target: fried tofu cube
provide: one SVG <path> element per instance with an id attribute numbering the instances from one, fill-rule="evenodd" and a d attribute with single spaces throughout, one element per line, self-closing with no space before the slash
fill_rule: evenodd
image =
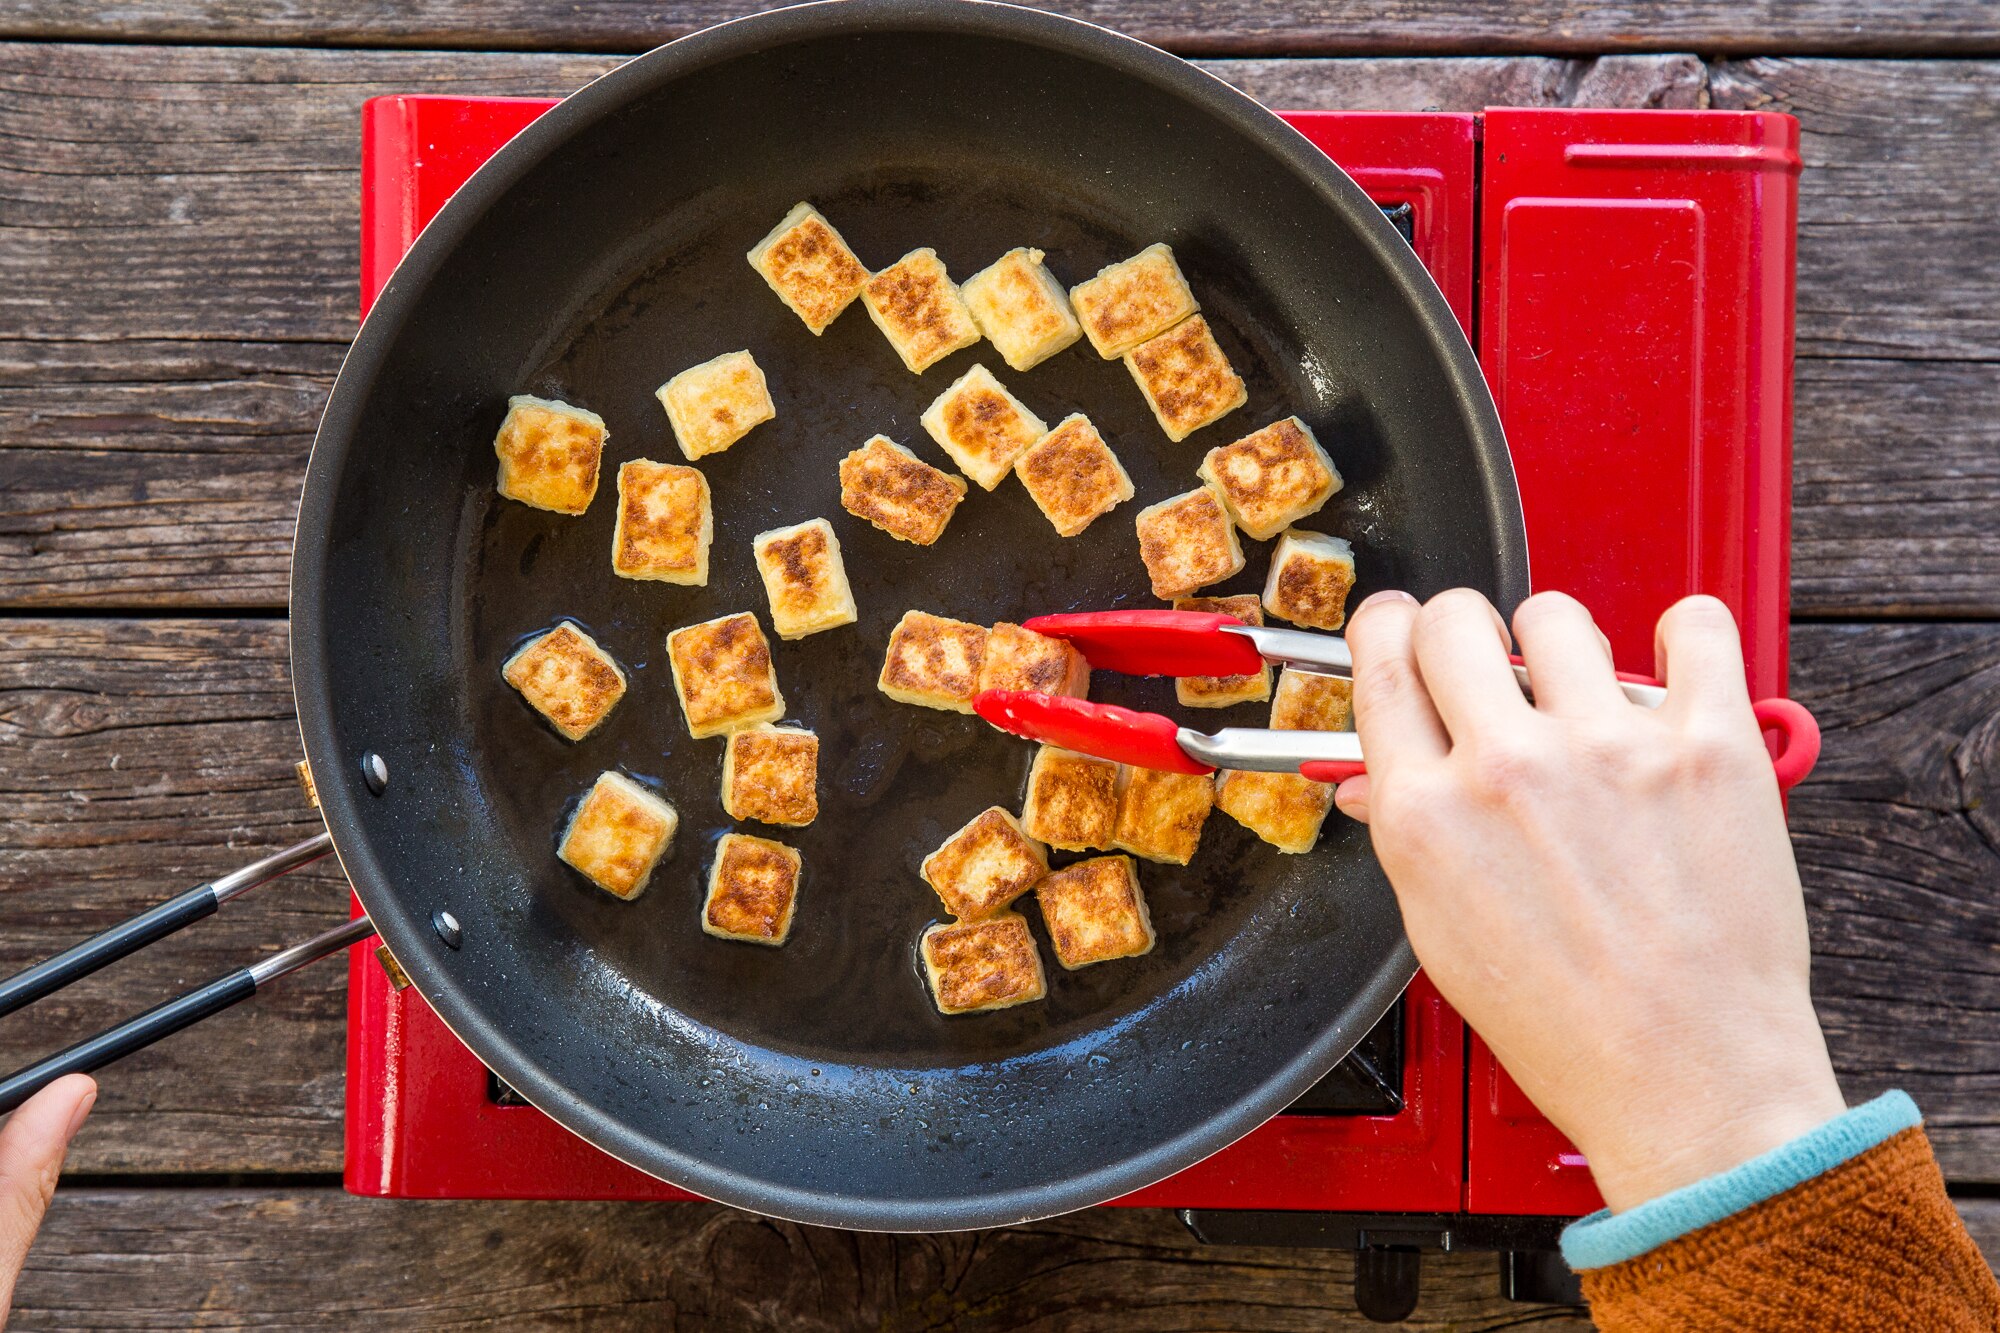
<path id="1" fill-rule="evenodd" d="M 816 337 L 858 296 L 870 275 L 837 231 L 811 204 L 802 201 L 794 207 L 747 255 L 750 264 Z"/>
<path id="2" fill-rule="evenodd" d="M 1064 291 L 1044 265 L 1045 253 L 1039 249 L 1016 248 L 965 282 L 960 292 L 978 327 L 1013 371 L 1026 371 L 1077 341 L 1083 334 Z"/>
<path id="3" fill-rule="evenodd" d="M 624 900 L 634 899 L 644 890 L 653 871 L 670 846 L 678 826 L 678 814 L 666 800 L 619 772 L 607 771 L 600 774 L 573 814 L 558 847 L 558 857 L 603 889 Z"/>
<path id="4" fill-rule="evenodd" d="M 1319 510 L 1343 485 L 1342 479 L 1309 427 L 1294 415 L 1275 422 L 1232 443 L 1209 450 L 1197 474 L 1218 491 L 1236 524 L 1251 538 L 1267 541 L 1292 524 Z"/>
<path id="5" fill-rule="evenodd" d="M 877 688 L 898 702 L 970 714 L 978 691 L 989 632 L 981 626 L 913 610 L 905 613 L 892 632 Z"/>
<path id="6" fill-rule="evenodd" d="M 497 489 L 502 496 L 537 508 L 573 516 L 585 513 L 597 489 L 603 448 L 608 438 L 608 427 L 596 413 L 559 401 L 519 395 L 510 398 L 508 410 L 494 439 L 498 465 Z"/>
<path id="7" fill-rule="evenodd" d="M 625 578 L 701 586 L 707 583 L 713 520 L 710 490 L 703 474 L 695 468 L 638 459 L 621 464 L 618 473 L 619 505 L 613 539 L 613 573 Z"/>
<path id="8" fill-rule="evenodd" d="M 1129 767 L 1121 772 L 1118 818 L 1113 846 L 1151 861 L 1187 865 L 1197 850 L 1204 825 L 1214 804 L 1215 786 L 1213 777 Z"/>
<path id="9" fill-rule="evenodd" d="M 1016 690 L 1080 698 L 1087 696 L 1090 673 L 1089 661 L 1069 643 L 1004 622 L 994 625 L 987 635 L 975 694 L 989 690 Z"/>
<path id="10" fill-rule="evenodd" d="M 754 556 L 768 596 L 774 627 L 782 639 L 791 640 L 854 622 L 859 615 L 845 569 L 838 537 L 828 520 L 821 518 L 758 534 L 753 539 Z"/>
<path id="11" fill-rule="evenodd" d="M 1216 806 L 1284 854 L 1309 853 L 1316 844 L 1323 823 L 1333 804 L 1334 785 L 1312 781 L 1295 773 L 1257 772 L 1225 770 L 1216 779 Z"/>
<path id="12" fill-rule="evenodd" d="M 731 832 L 720 839 L 710 871 L 702 914 L 702 929 L 711 936 L 776 947 L 785 943 L 793 924 L 802 865 L 800 852 L 780 842 Z"/>
<path id="13" fill-rule="evenodd" d="M 675 630 L 667 636 L 667 647 L 674 685 L 692 738 L 702 739 L 781 717 L 785 709 L 767 640 L 752 613 L 737 613 Z"/>
<path id="14" fill-rule="evenodd" d="M 1166 435 L 1177 442 L 1242 406 L 1248 398 L 1246 386 L 1222 351 L 1204 316 L 1196 315 L 1125 354 L 1124 361 Z"/>
<path id="15" fill-rule="evenodd" d="M 1282 534 L 1274 551 L 1262 598 L 1267 613 L 1297 625 L 1326 630 L 1338 630 L 1345 624 L 1347 600 L 1355 581 L 1355 566 L 1351 544 L 1342 538 L 1290 528 Z"/>
<path id="16" fill-rule="evenodd" d="M 1021 821 L 1025 833 L 1055 849 L 1074 851 L 1110 848 L 1116 831 L 1120 764 L 1046 745 L 1039 749 L 1031 767 Z"/>
<path id="17" fill-rule="evenodd" d="M 1288 667 L 1282 671 L 1271 705 L 1270 727 L 1277 730 L 1345 731 L 1351 727 L 1353 684 L 1349 679 L 1307 672 Z"/>
<path id="18" fill-rule="evenodd" d="M 730 732 L 725 748 L 721 794 L 722 807 L 732 819 L 798 827 L 813 823 L 818 813 L 816 794 L 819 742 L 813 731 L 760 724 Z"/>
<path id="19" fill-rule="evenodd" d="M 623 697 L 628 681 L 619 664 L 574 622 L 564 622 L 520 647 L 502 666 L 503 679 L 569 741 L 579 741 L 595 729 Z"/>
<path id="20" fill-rule="evenodd" d="M 994 917 L 1041 881 L 1049 873 L 1045 847 L 1027 835 L 1012 814 L 997 806 L 988 808 L 956 832 L 922 862 L 921 876 L 937 893 L 947 911 L 960 920 L 971 921 Z"/>
<path id="21" fill-rule="evenodd" d="M 1095 277 L 1070 290 L 1070 299 L 1082 328 L 1101 357 L 1112 360 L 1169 329 L 1200 309 L 1169 246 L 1158 242 L 1126 260 L 1105 267 Z"/>
<path id="22" fill-rule="evenodd" d="M 925 247 L 913 251 L 868 279 L 862 290 L 863 305 L 909 370 L 919 374 L 943 358 L 980 340 L 979 329 L 934 249 Z"/>
<path id="23" fill-rule="evenodd" d="M 691 461 L 728 449 L 757 425 L 775 418 L 776 413 L 763 372 L 748 350 L 726 353 L 678 373 L 655 391 L 665 410 L 681 451 Z"/>
<path id="24" fill-rule="evenodd" d="M 1168 600 L 1186 596 L 1201 588 L 1228 579 L 1244 568 L 1245 558 L 1227 510 L 1212 488 L 1205 486 L 1144 508 L 1135 516 L 1141 554 L 1155 596 Z"/>
<path id="25" fill-rule="evenodd" d="M 1010 912 L 988 921 L 939 924 L 923 934 L 920 952 L 936 1005 L 942 1014 L 953 1015 L 1001 1009 L 1042 999 L 1046 993 L 1046 978 L 1039 954 L 1024 916 Z"/>
<path id="26" fill-rule="evenodd" d="M 1015 463 L 1015 472 L 1033 500 L 1062 537 L 1073 537 L 1086 530 L 1095 519 L 1136 494 L 1129 474 L 1088 418 L 1079 413 L 1070 415 L 1027 450 Z"/>
<path id="27" fill-rule="evenodd" d="M 878 434 L 843 459 L 839 468 L 842 507 L 899 540 L 926 546 L 936 542 L 969 489 L 964 480 L 921 461 L 910 450 Z"/>
<path id="28" fill-rule="evenodd" d="M 1177 701 L 1184 707 L 1221 708 L 1247 702 L 1258 702 L 1271 698 L 1271 671 L 1266 664 L 1256 673 L 1226 676 L 1191 676 L 1178 678 L 1175 683 Z M 1197 597 L 1176 599 L 1175 610 L 1228 615 L 1247 625 L 1260 626 L 1264 623 L 1261 604 L 1255 593 L 1219 597 Z"/>
<path id="29" fill-rule="evenodd" d="M 1020 457 L 1047 433 L 1047 425 L 1008 391 L 983 365 L 976 365 L 935 399 L 921 416 L 922 426 L 972 481 L 990 492 L 1004 479 Z"/>
<path id="30" fill-rule="evenodd" d="M 1058 961 L 1069 971 L 1100 962 L 1143 955 L 1153 949 L 1156 939 L 1133 859 L 1119 855 L 1087 859 L 1049 874 L 1035 892 Z"/>

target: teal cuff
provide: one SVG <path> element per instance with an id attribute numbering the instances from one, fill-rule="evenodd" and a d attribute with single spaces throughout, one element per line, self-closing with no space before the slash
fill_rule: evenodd
<path id="1" fill-rule="evenodd" d="M 1603 1209 L 1568 1226 L 1560 1237 L 1563 1257 L 1573 1271 L 1619 1264 L 1782 1193 L 1878 1145 L 1896 1134 L 1922 1122 L 1916 1103 L 1903 1091 L 1891 1091 L 1739 1166 L 1647 1201 L 1619 1215 Z"/>

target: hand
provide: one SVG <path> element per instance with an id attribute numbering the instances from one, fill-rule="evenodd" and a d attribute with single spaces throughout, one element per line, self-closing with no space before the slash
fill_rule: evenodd
<path id="1" fill-rule="evenodd" d="M 1371 825 L 1372 841 L 1398 896 L 1410 941 L 1435 985 L 1483 1037 L 1528 1096 L 1585 1154 L 1607 1203 L 1617 1212 L 1745 1161 L 1825 1122 L 1845 1110 L 1808 991 L 1809 946 L 1802 894 L 1770 760 L 1751 710 L 1736 627 L 1725 606 L 1709 597 L 1686 598 L 1663 615 L 1656 634 L 1656 673 L 1669 684 L 1668 702 L 1655 712 L 1627 702 L 1618 688 L 1606 643 L 1579 602 L 1554 592 L 1529 598 L 1512 625 L 1536 694 L 1529 704 L 1508 667 L 1508 628 L 1483 596 L 1455 589 L 1420 605 L 1400 592 L 1370 597 L 1346 629 L 1355 664 L 1355 715 L 1370 771 L 1339 786 L 1339 808 Z"/>
<path id="2" fill-rule="evenodd" d="M 98 1091 L 93 1080 L 77 1073 L 54 1081 L 17 1109 L 0 1130 L 0 1326 L 6 1323 L 16 1282 L 55 1189 L 67 1148 L 92 1108 Z"/>

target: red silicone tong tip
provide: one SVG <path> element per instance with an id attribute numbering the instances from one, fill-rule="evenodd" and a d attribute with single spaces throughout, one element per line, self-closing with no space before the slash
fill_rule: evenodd
<path id="1" fill-rule="evenodd" d="M 1073 698 L 1021 691 L 989 690 L 978 695 L 973 704 L 978 715 L 1006 732 L 1055 746 L 1139 767 L 1194 774 L 1208 774 L 1215 770 L 1188 757 L 1178 744 L 1178 726 L 1166 716 Z"/>
<path id="2" fill-rule="evenodd" d="M 1255 674 L 1264 667 L 1264 660 L 1250 639 L 1224 630 L 1243 622 L 1222 614 L 1167 610 L 1133 610 L 1060 614 L 1035 617 L 1024 622 L 1024 628 L 1069 642 L 1096 668 L 1133 675 L 1220 676 Z"/>

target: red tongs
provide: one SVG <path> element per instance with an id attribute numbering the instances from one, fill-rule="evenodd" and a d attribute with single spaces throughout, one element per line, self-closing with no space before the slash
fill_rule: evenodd
<path id="1" fill-rule="evenodd" d="M 1358 737 L 1354 733 L 1229 728 L 1210 734 L 1181 727 L 1168 717 L 1090 701 L 1030 692 L 992 690 L 974 700 L 977 713 L 1008 733 L 1141 767 L 1199 775 L 1222 769 L 1295 772 L 1316 781 L 1337 782 L 1366 771 Z M 1270 662 L 1314 673 L 1352 678 L 1352 658 L 1343 638 L 1297 630 L 1247 625 L 1227 615 L 1165 609 L 1048 615 L 1026 620 L 1024 628 L 1069 642 L 1096 668 L 1137 675 L 1222 676 L 1253 674 Z M 1807 709 L 1785 698 L 1756 701 L 1754 712 L 1765 733 L 1777 737 L 1773 766 L 1780 788 L 1788 791 L 1809 773 L 1820 752 L 1820 729 Z M 1655 708 L 1665 701 L 1666 690 L 1657 680 L 1619 672 L 1620 687 L 1633 703 Z M 1523 693 L 1533 698 L 1525 667 L 1517 656 L 1511 660 Z"/>

